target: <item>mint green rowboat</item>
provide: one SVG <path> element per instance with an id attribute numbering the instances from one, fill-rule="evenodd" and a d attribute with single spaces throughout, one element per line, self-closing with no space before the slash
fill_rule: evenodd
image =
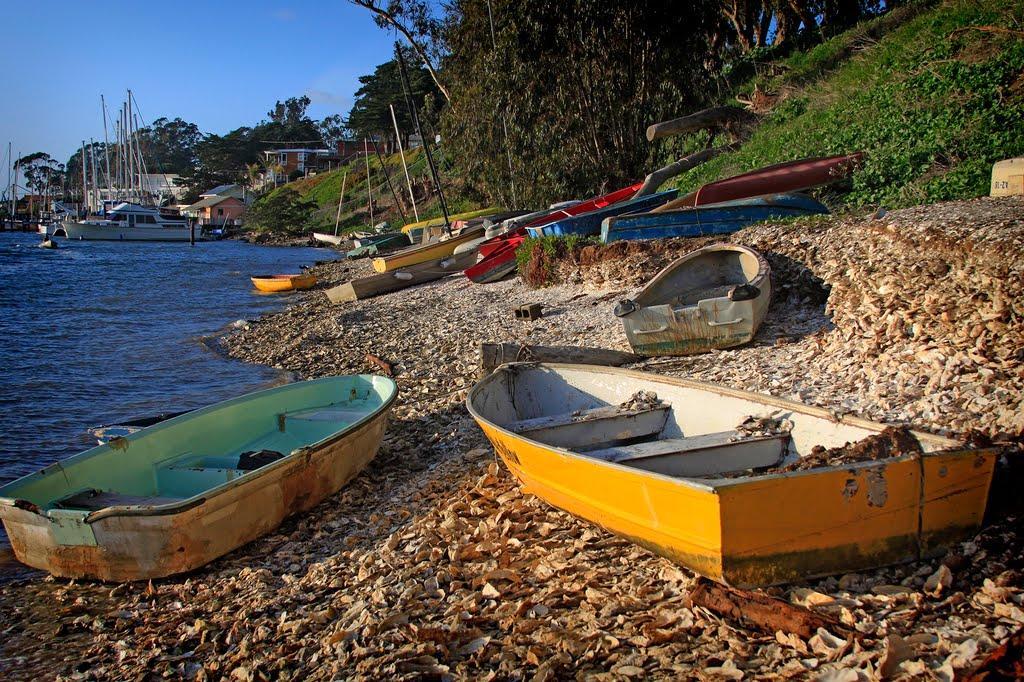
<path id="1" fill-rule="evenodd" d="M 60 577 L 91 578 L 118 582 L 162 577 L 193 570 L 274 529 L 289 515 L 308 510 L 358 475 L 376 454 L 384 434 L 388 412 L 397 396 L 397 385 L 386 377 L 365 375 L 323 378 L 261 391 L 196 410 L 81 453 L 0 488 L 0 515 L 18 560 Z"/>

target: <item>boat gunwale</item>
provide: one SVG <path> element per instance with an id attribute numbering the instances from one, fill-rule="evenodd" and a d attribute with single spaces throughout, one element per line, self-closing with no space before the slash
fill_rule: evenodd
<path id="1" fill-rule="evenodd" d="M 182 513 L 216 498 L 239 486 L 251 483 L 265 475 L 294 462 L 299 455 L 316 452 L 347 436 L 382 416 L 386 418 L 387 412 L 398 398 L 398 384 L 392 379 L 383 375 L 360 374 L 331 376 L 255 391 L 199 408 L 158 423 L 121 438 L 129 443 L 175 425 L 191 418 L 205 415 L 212 411 L 242 402 L 260 394 L 294 386 L 327 383 L 351 377 L 386 379 L 391 388 L 390 395 L 375 409 L 344 428 L 318 441 L 295 449 L 281 458 L 248 473 L 260 472 L 259 476 L 240 476 L 181 500 L 158 505 L 115 505 L 88 512 L 82 511 L 83 521 L 89 523 L 114 516 L 163 516 Z M 27 479 L 41 476 L 52 470 L 63 469 L 65 463 L 81 461 L 97 455 L 97 450 L 114 447 L 108 444 L 98 445 L 48 465 L 39 470 L 18 478 L 0 487 L 0 489 L 15 485 Z M 0 495 L 0 508 L 16 508 L 17 499 Z M 37 511 L 39 516 L 52 520 L 48 509 Z"/>
<path id="2" fill-rule="evenodd" d="M 678 377 L 651 374 L 627 368 L 561 363 L 514 362 L 500 365 L 487 377 L 477 383 L 467 394 L 466 402 L 467 410 L 476 421 L 501 432 L 514 440 L 521 440 L 535 445 L 544 450 L 580 461 L 646 477 L 651 477 L 704 492 L 717 494 L 722 490 L 752 483 L 839 471 L 853 471 L 954 452 L 987 452 L 995 449 L 971 447 L 960 441 L 929 432 L 911 429 L 911 433 L 919 440 L 927 441 L 939 447 L 935 451 L 880 459 L 778 473 L 756 474 L 734 478 L 711 478 L 701 479 L 671 476 L 594 458 L 562 447 L 551 445 L 525 437 L 483 417 L 474 407 L 473 402 L 486 385 L 496 380 L 499 372 L 520 367 L 561 370 L 572 370 L 632 377 L 642 380 L 675 385 L 679 387 L 712 392 L 723 396 L 741 399 L 825 419 L 833 423 L 860 428 L 879 433 L 890 425 L 847 414 L 839 414 L 817 406 L 800 403 L 768 394 L 759 393 Z"/>

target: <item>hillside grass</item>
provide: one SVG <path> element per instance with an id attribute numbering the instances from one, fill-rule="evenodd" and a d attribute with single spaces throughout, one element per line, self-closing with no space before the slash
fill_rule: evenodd
<path id="1" fill-rule="evenodd" d="M 1024 6 L 987 0 L 949 0 L 939 3 L 920 3 L 901 8 L 770 66 L 734 94 L 748 93 L 757 85 L 762 91 L 781 95 L 778 103 L 739 151 L 715 159 L 667 183 L 689 192 L 708 182 L 767 165 L 807 157 L 866 151 L 866 161 L 853 177 L 848 192 L 829 200 L 854 206 L 903 206 L 987 195 L 993 162 L 1024 153 Z M 691 149 L 704 142 L 698 138 L 686 142 Z"/>

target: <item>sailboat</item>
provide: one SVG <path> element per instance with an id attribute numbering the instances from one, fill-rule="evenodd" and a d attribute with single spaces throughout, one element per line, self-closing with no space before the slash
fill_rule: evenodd
<path id="1" fill-rule="evenodd" d="M 86 144 L 82 143 L 82 178 L 84 219 L 66 219 L 60 222 L 52 234 L 70 239 L 121 241 L 198 241 L 205 239 L 201 229 L 193 235 L 193 226 L 179 213 L 156 207 L 153 194 L 144 182 L 147 172 L 146 164 L 139 142 L 138 114 L 133 112 L 133 104 L 138 108 L 130 89 L 116 124 L 117 141 L 112 172 L 109 143 L 104 150 L 106 172 L 105 189 L 100 189 L 97 154 L 94 144 L 90 142 L 88 156 Z M 103 102 L 104 138 L 107 138 L 107 109 Z"/>

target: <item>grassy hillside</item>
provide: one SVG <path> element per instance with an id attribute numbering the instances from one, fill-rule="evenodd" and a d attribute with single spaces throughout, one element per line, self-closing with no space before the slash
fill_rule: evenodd
<path id="1" fill-rule="evenodd" d="M 992 162 L 1024 153 L 1024 5 L 993 0 L 948 0 L 940 3 L 912 4 L 838 36 L 810 50 L 760 68 L 761 74 L 736 90 L 735 96 L 749 95 L 755 89 L 778 100 L 751 138 L 736 152 L 718 158 L 673 180 L 670 184 L 688 192 L 706 182 L 774 163 L 810 156 L 830 155 L 862 150 L 868 153 L 866 162 L 853 178 L 851 191 L 839 200 L 854 206 L 881 205 L 895 207 L 988 194 Z M 687 142 L 691 149 L 704 142 L 695 138 Z"/>
<path id="2" fill-rule="evenodd" d="M 312 202 L 316 205 L 306 231 L 333 231 L 343 179 L 345 176 L 345 195 L 339 223 L 339 231 L 363 229 L 369 226 L 366 160 L 360 156 L 335 170 L 294 181 L 271 191 L 258 201 L 267 202 L 290 190 L 294 190 L 304 199 Z M 383 157 L 391 182 L 402 203 L 402 212 L 398 210 L 378 160 L 371 156 L 369 162 L 374 202 L 374 223 L 386 221 L 395 229 L 403 225 L 402 214 L 404 210 L 406 222 L 415 222 L 402 167 L 400 154 Z M 422 147 L 405 153 L 409 174 L 414 183 L 430 175 Z M 435 196 L 422 201 L 417 200 L 417 209 L 420 219 L 432 218 L 443 214 Z M 452 213 L 473 208 L 465 202 L 453 200 L 455 193 L 442 176 L 446 198 Z"/>

